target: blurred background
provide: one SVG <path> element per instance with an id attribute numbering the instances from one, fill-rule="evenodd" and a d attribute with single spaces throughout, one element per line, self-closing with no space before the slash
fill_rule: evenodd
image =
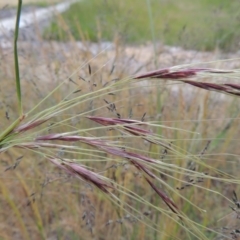
<path id="1" fill-rule="evenodd" d="M 134 0 L 130 1 L 104 0 L 93 0 L 89 1 L 82 1 L 71 6 L 62 16 L 67 23 L 68 29 L 64 29 L 64 26 L 54 21 L 45 33 L 45 37 L 51 39 L 64 40 L 68 34 L 69 30 L 73 36 L 78 39 L 82 37 L 90 41 L 110 41 L 117 39 L 125 43 L 132 44 L 140 44 L 149 42 L 174 46 L 180 46 L 187 49 L 193 49 L 207 51 L 217 48 L 226 51 L 236 51 L 239 49 L 240 33 L 240 2 L 236 0 L 229 1 L 225 0 L 212 0 L 214 1 L 202 0 L 191 1 L 189 0 L 178 1 L 172 0 Z"/>
<path id="2" fill-rule="evenodd" d="M 180 1 L 170 0 L 134 0 L 130 1 L 104 0 L 94 0 L 86 1 L 82 0 L 80 1 L 75 1 L 65 13 L 52 19 L 50 25 L 45 29 L 43 34 L 45 39 L 60 40 L 67 40 L 70 34 L 77 40 L 84 39 L 95 42 L 102 41 L 112 41 L 117 40 L 129 44 L 142 44 L 148 42 L 155 44 L 163 44 L 173 46 L 179 46 L 188 49 L 192 49 L 206 51 L 210 51 L 218 48 L 224 51 L 236 51 L 239 49 L 240 31 L 240 4 L 238 0 L 226 1 L 228 0 L 212 0 L 214 1 L 200 0 L 193 1 L 187 0 Z M 53 5 L 61 1 L 53 0 L 25 0 L 23 2 L 24 8 L 31 6 L 38 8 Z M 9 0 L 11 1 L 0 0 L 1 13 L 9 8 L 16 6 L 18 0 Z M 65 22 L 59 22 L 59 17 Z"/>

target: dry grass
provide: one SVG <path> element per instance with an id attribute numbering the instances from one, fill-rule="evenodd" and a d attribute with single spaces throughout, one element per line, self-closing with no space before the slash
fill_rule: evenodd
<path id="1" fill-rule="evenodd" d="M 0 154 L 2 177 L 0 181 L 1 202 L 0 223 L 0 239 L 112 239 L 113 235 L 117 239 L 204 239 L 197 230 L 201 230 L 205 235 L 205 239 L 217 239 L 218 234 L 226 234 L 230 239 L 234 237 L 235 226 L 238 222 L 236 215 L 228 206 L 235 203 L 231 200 L 234 189 L 238 194 L 239 150 L 238 144 L 239 128 L 239 105 L 236 97 L 226 95 L 219 99 L 219 93 L 205 91 L 183 83 L 160 80 L 140 82 L 129 77 L 138 70 L 143 71 L 154 68 L 155 59 L 149 53 L 149 62 L 138 61 L 131 54 L 137 55 L 136 49 L 130 49 L 115 42 L 115 50 L 102 50 L 99 46 L 97 56 L 87 47 L 80 49 L 72 37 L 70 44 L 45 43 L 40 40 L 39 45 L 21 42 L 19 50 L 24 112 L 29 112 L 58 85 L 62 84 L 45 102 L 27 116 L 23 127 L 14 130 L 21 133 L 10 141 L 12 146 Z M 14 69 L 11 49 L 1 49 L 1 70 L 1 129 L 5 129 L 8 124 L 18 117 L 14 88 Z M 235 82 L 239 74 L 236 69 L 234 74 L 230 73 L 226 75 L 209 73 L 194 76 L 196 81 L 212 83 Z M 219 61 L 181 67 L 173 56 L 174 72 L 186 73 L 186 68 L 227 68 L 227 63 Z M 62 144 L 63 136 L 53 134 L 76 131 L 74 141 L 81 135 L 81 142 L 73 142 L 73 136 L 65 142 L 64 149 L 55 149 L 45 148 L 43 144 Z M 54 156 L 62 161 L 74 159 L 76 164 L 81 164 L 89 171 L 93 171 L 103 177 L 94 183 L 90 173 L 67 162 L 61 165 L 53 159 L 45 156 Z M 33 120 L 46 119 L 60 106 L 68 106 L 69 102 L 69 109 L 58 113 L 36 128 L 26 131 L 26 127 L 31 125 Z M 121 119 L 144 121 L 143 125 L 136 121 L 131 127 L 118 120 L 120 114 Z M 195 230 L 186 217 L 191 219 L 202 226 Z M 106 191 L 101 189 L 105 177 L 109 178 Z M 111 201 L 111 193 L 118 198 L 114 205 Z M 97 138 L 97 142 L 89 141 L 88 137 Z M 39 114 L 43 111 L 52 107 L 56 109 Z M 153 164 L 151 160 L 164 162 Z M 40 149 L 33 148 L 33 143 L 37 145 Z M 80 182 L 75 176 L 85 179 Z M 228 60 L 233 63 L 237 64 L 237 60 Z M 145 156 L 139 163 L 140 156 Z M 227 229 L 221 230 L 224 225 Z M 100 116 L 105 119 L 96 118 Z"/>

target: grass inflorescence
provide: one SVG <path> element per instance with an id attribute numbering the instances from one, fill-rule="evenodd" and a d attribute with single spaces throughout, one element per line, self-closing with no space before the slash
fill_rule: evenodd
<path id="1" fill-rule="evenodd" d="M 2 90 L 0 147 L 2 176 L 0 184 L 2 210 L 1 215 L 0 238 L 44 239 L 58 237 L 64 239 L 81 239 L 97 238 L 110 239 L 114 236 L 118 239 L 217 239 L 221 238 L 236 239 L 239 229 L 228 219 L 234 215 L 234 220 L 238 223 L 239 207 L 238 193 L 239 189 L 238 166 L 239 150 L 238 146 L 239 120 L 238 95 L 239 97 L 238 69 L 221 70 L 212 66 L 222 62 L 204 63 L 209 67 L 203 67 L 199 64 L 180 65 L 149 72 L 146 66 L 140 69 L 143 73 L 134 73 L 130 64 L 121 61 L 121 47 L 115 46 L 116 50 L 110 53 L 105 49 L 96 55 L 86 48 L 80 52 L 73 41 L 66 54 L 60 47 L 58 54 L 65 54 L 66 62 L 49 59 L 49 50 L 45 50 L 47 66 L 39 69 L 32 65 L 31 73 L 37 79 L 42 77 L 42 70 L 48 70 L 49 82 L 34 81 L 27 75 L 29 68 L 25 69 L 21 57 L 19 69 L 24 72 L 21 83 L 22 88 L 16 88 L 22 95 L 23 114 L 16 111 L 19 105 L 12 98 L 14 91 L 7 95 L 8 87 L 3 81 Z M 12 82 L 14 78 L 9 64 L 3 66 L 2 77 Z M 39 53 L 37 57 L 32 56 L 29 65 L 43 56 Z"/>

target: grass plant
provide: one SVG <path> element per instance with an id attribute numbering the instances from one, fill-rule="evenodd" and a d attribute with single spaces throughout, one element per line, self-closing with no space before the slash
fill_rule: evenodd
<path id="1" fill-rule="evenodd" d="M 132 68 L 126 58 L 122 58 L 122 46 L 116 44 L 115 49 L 110 53 L 104 48 L 95 55 L 87 46 L 80 51 L 71 33 L 72 41 L 65 49 L 59 45 L 56 51 L 52 42 L 38 54 L 26 55 L 32 46 L 23 47 L 20 43 L 15 54 L 15 59 L 19 58 L 19 76 L 14 74 L 14 60 L 1 65 L 1 79 L 5 79 L 1 86 L 1 118 L 0 151 L 1 161 L 0 200 L 2 208 L 0 216 L 0 239 L 47 239 L 51 238 L 68 239 L 112 239 L 113 235 L 117 239 L 236 239 L 238 235 L 237 227 L 239 211 L 238 195 L 239 189 L 238 165 L 239 153 L 238 141 L 239 129 L 239 114 L 238 99 L 240 86 L 237 82 L 239 75 L 239 69 L 219 69 L 214 66 L 224 62 L 218 61 L 203 63 L 209 67 L 204 67 L 199 64 L 180 65 L 150 72 L 132 74 Z M 1 54 L 7 60 L 10 54 L 2 50 Z M 15 98 L 15 92 L 19 92 L 23 98 Z M 146 85 L 142 86 L 144 79 L 149 79 Z M 19 1 L 19 14 L 21 9 L 21 1 Z M 17 89 L 11 89 L 14 82 Z M 238 61 L 231 58 L 228 62 Z M 18 111 L 21 104 L 23 111 Z M 15 31 L 17 37 L 18 23 Z M 152 66 L 156 63 L 153 58 Z"/>

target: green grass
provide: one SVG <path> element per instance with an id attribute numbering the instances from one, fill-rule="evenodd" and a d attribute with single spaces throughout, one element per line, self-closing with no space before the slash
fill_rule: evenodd
<path id="1" fill-rule="evenodd" d="M 35 0 L 30 1 L 26 0 L 28 1 L 23 1 L 22 4 L 24 7 L 34 7 L 45 8 L 59 3 L 63 1 L 61 0 L 37 0 L 33 1 Z M 9 5 L 7 5 L 7 1 L 5 1 L 6 3 L 4 6 L 4 2 L 0 2 L 0 8 L 2 7 L 13 8 L 17 8 L 18 1 L 16 0 L 14 4 L 12 1 Z"/>
<path id="2" fill-rule="evenodd" d="M 38 1 L 37 1 L 33 3 L 24 4 L 24 6 L 29 5 L 31 5 L 44 8 L 47 7 L 57 4 L 63 1 L 61 0 L 40 0 Z"/>
<path id="3" fill-rule="evenodd" d="M 67 27 L 56 18 L 51 25 L 45 32 L 45 37 L 49 39 L 68 40 L 69 31 L 76 39 L 81 39 L 81 31 L 87 39 L 93 41 L 104 40 L 111 41 L 115 38 L 119 38 L 123 41 L 132 44 L 137 44 L 152 40 L 151 28 L 153 28 L 156 42 L 162 42 L 169 45 L 176 45 L 188 48 L 202 50 L 212 50 L 218 47 L 226 51 L 233 50 L 237 47 L 240 37 L 239 25 L 240 9 L 240 1 L 216 0 L 212 1 L 202 0 L 193 1 L 189 0 L 184 0 L 180 1 L 172 0 L 167 1 L 163 0 L 135 0 L 129 1 L 125 0 L 121 1 L 92 0 L 77 3 L 71 6 L 71 8 L 62 15 L 63 18 L 67 24 Z M 149 2 L 151 11 L 147 8 Z M 151 18 L 153 21 L 151 25 Z"/>

